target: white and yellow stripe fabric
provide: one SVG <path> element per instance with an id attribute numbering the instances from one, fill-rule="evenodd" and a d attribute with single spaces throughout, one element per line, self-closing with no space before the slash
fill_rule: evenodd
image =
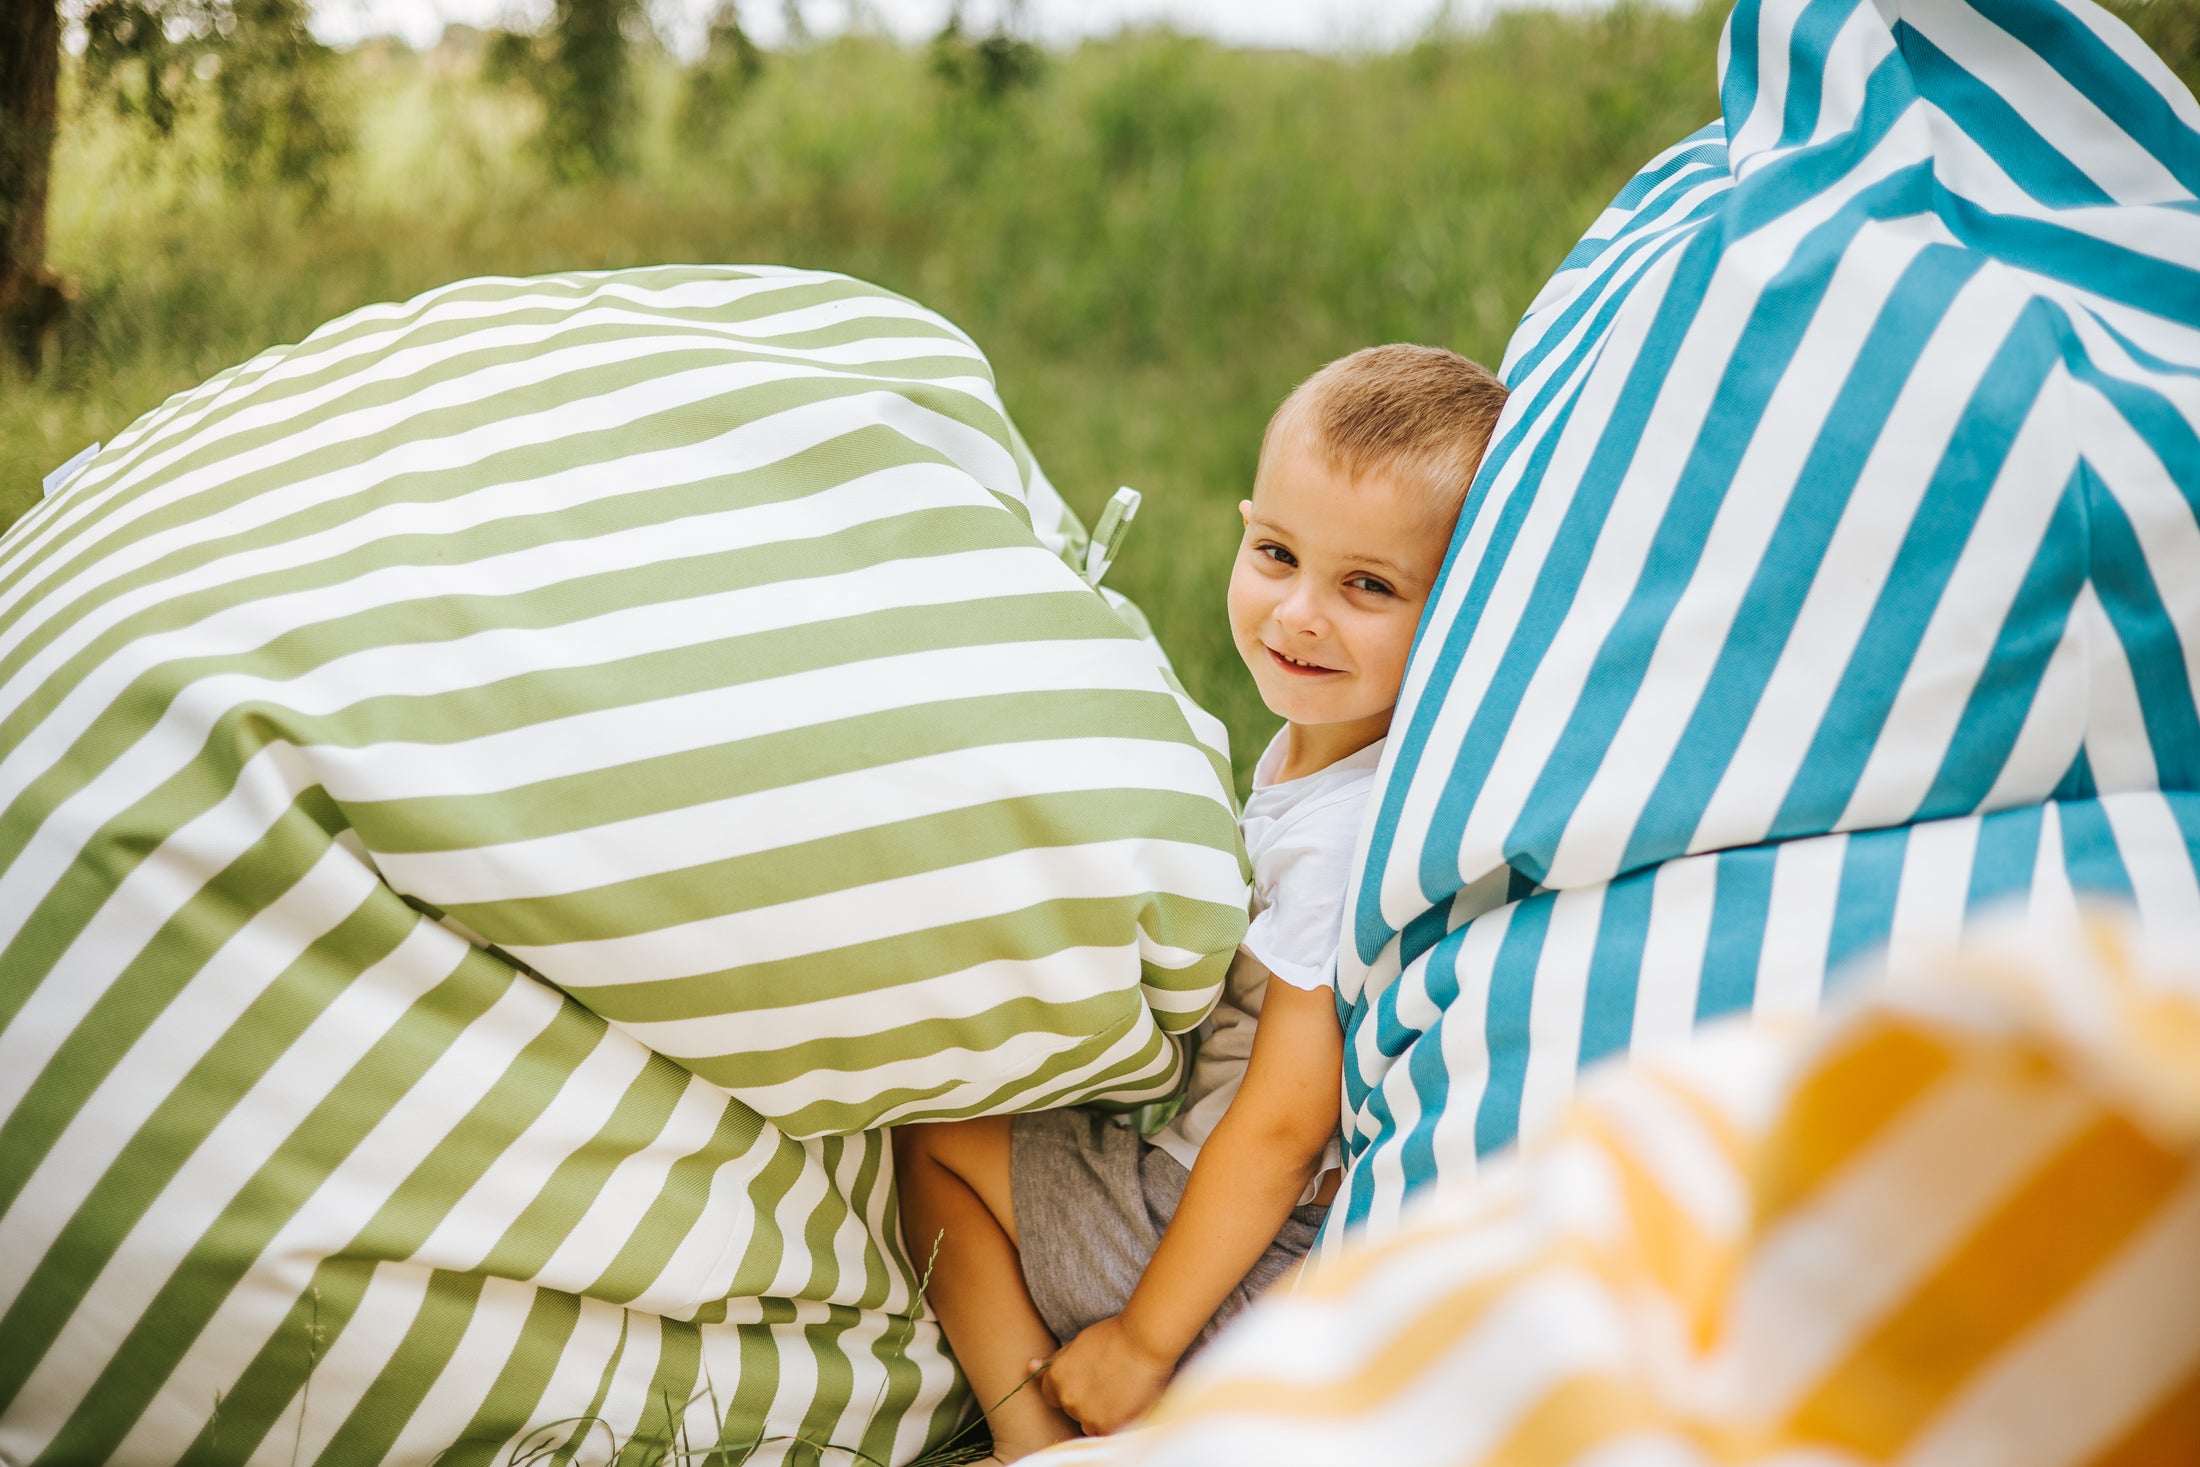
<path id="1" fill-rule="evenodd" d="M 1471 1182 L 1433 1189 L 1382 1237 L 1359 1237 L 1247 1315 L 1179 1378 L 1146 1428 L 1046 1453 L 1045 1467 L 1309 1467 L 1372 1462 L 1394 1467 L 1841 1467 L 1895 1462 L 1923 1467 L 2163 1467 L 2200 1460 L 2200 969 L 2191 938 L 2149 954 L 2122 923 L 2096 917 L 2090 927 L 2025 925 L 1903 974 L 1818 1023 L 1727 1020 L 1673 1061 L 1641 1060 L 1593 1079 L 1555 1134 Z"/>
<path id="2" fill-rule="evenodd" d="M 1221 727 L 1187 699 L 1161 655 L 1071 568 L 1084 535 L 1015 436 L 978 349 L 937 315 L 856 280 L 798 270 L 690 267 L 461 284 L 352 315 L 171 400 L 106 447 L 0 541 L 0 1459 L 10 1463 L 496 1461 L 545 1422 L 586 1418 L 621 1441 L 760 1442 L 759 1463 L 831 1445 L 901 1462 L 946 1431 L 961 1399 L 896 1237 L 884 1123 L 1095 1100 L 1133 1105 L 1168 1092 L 1244 926 L 1245 876 Z"/>

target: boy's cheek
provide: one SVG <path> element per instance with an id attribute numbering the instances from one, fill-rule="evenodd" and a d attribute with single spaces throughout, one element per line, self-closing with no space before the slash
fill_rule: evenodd
<path id="1" fill-rule="evenodd" d="M 1232 642 L 1242 663 L 1259 685 L 1269 673 L 1264 653 L 1256 637 L 1251 634 L 1242 623 L 1233 618 L 1232 630 Z"/>
<path id="2" fill-rule="evenodd" d="M 1411 631 L 1402 636 L 1390 635 L 1378 651 L 1371 670 L 1382 688 L 1387 690 L 1390 700 L 1394 703 L 1401 686 L 1411 650 Z"/>
<path id="3" fill-rule="evenodd" d="M 1255 648 L 1252 641 L 1234 626 L 1232 640 L 1241 661 L 1257 680 L 1265 669 L 1255 659 Z"/>
<path id="4" fill-rule="evenodd" d="M 1256 585 L 1248 583 L 1242 563 L 1233 570 L 1226 595 L 1226 610 L 1234 641 L 1238 643 L 1242 654 L 1251 631 L 1259 623 L 1261 612 Z"/>

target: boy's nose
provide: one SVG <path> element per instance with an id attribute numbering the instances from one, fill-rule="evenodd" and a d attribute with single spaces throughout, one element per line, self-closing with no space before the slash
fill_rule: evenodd
<path id="1" fill-rule="evenodd" d="M 1317 591 L 1302 581 L 1292 587 L 1277 604 L 1275 616 L 1279 626 L 1290 632 L 1319 633 L 1326 625 L 1326 610 Z"/>

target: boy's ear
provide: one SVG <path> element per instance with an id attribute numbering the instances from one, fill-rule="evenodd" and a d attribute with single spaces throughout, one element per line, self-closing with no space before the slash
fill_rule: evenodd
<path id="1" fill-rule="evenodd" d="M 1241 520 L 1249 529 L 1252 502 L 1248 499 L 1240 501 L 1238 507 L 1240 511 Z"/>

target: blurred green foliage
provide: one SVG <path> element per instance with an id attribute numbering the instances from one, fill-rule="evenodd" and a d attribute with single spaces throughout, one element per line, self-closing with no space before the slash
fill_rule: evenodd
<path id="1" fill-rule="evenodd" d="M 2127 24 L 2169 65 L 2188 87 L 2200 91 L 2200 0 L 2103 0 L 2107 7 Z"/>
<path id="2" fill-rule="evenodd" d="M 420 55 L 376 45 L 335 57 L 324 86 L 357 145 L 329 158 L 322 202 L 226 165 L 219 129 L 183 119 L 167 140 L 83 97 L 83 67 L 72 68 L 55 175 L 51 254 L 83 296 L 41 376 L 0 375 L 0 523 L 34 501 L 42 473 L 180 389 L 348 310 L 467 276 L 680 261 L 767 261 L 846 270 L 911 295 L 961 323 L 991 354 L 1008 405 L 1057 484 L 1090 517 L 1119 482 L 1144 490 L 1147 505 L 1109 582 L 1144 603 L 1191 689 L 1232 726 L 1241 772 L 1273 725 L 1236 660 L 1221 614 L 1222 588 L 1265 417 L 1295 382 L 1333 355 L 1384 339 L 1445 344 L 1494 365 L 1519 314 L 1584 228 L 1641 162 L 1716 115 L 1715 53 L 1723 6 L 1690 12 L 1626 3 L 1590 18 L 1517 11 L 1474 33 L 1440 33 L 1397 53 L 1347 57 L 1241 51 L 1162 32 L 1133 33 L 1045 55 L 1004 86 L 986 82 L 976 33 L 915 49 L 863 34 L 760 54 L 729 30 L 690 68 L 645 45 L 627 51 L 633 115 L 621 171 L 569 175 L 534 145 L 546 121 L 540 94 L 482 76 L 494 36 Z M 2200 0 L 2151 0 L 2133 12 L 2172 41 Z"/>
<path id="3" fill-rule="evenodd" d="M 733 0 L 720 0 L 708 21 L 704 52 L 685 80 L 681 131 L 688 135 L 711 135 L 722 129 L 760 77 L 765 63 L 764 52 L 747 33 Z"/>
<path id="4" fill-rule="evenodd" d="M 76 0 L 63 8 L 85 36 L 80 79 L 89 102 L 110 107 L 119 117 L 139 122 L 163 145 L 173 143 L 180 126 L 196 121 L 213 141 L 217 158 L 232 184 L 246 188 L 273 187 L 318 203 L 348 142 L 335 89 L 338 57 L 310 34 L 306 0 Z"/>
<path id="5" fill-rule="evenodd" d="M 605 175 L 622 169 L 628 161 L 634 106 L 629 49 L 647 37 L 647 18 L 642 0 L 552 0 L 551 18 L 542 39 L 540 64 L 530 74 L 544 101 L 544 118 L 538 139 L 544 156 L 553 168 L 572 179 Z"/>
<path id="6" fill-rule="evenodd" d="M 981 105 L 994 104 L 1038 80 L 1045 60 L 1042 50 L 1025 35 L 1021 3 L 1011 4 L 1011 13 L 989 29 L 976 29 L 967 20 L 961 0 L 954 0 L 943 28 L 931 43 L 931 62 L 935 74 L 954 92 Z"/>

